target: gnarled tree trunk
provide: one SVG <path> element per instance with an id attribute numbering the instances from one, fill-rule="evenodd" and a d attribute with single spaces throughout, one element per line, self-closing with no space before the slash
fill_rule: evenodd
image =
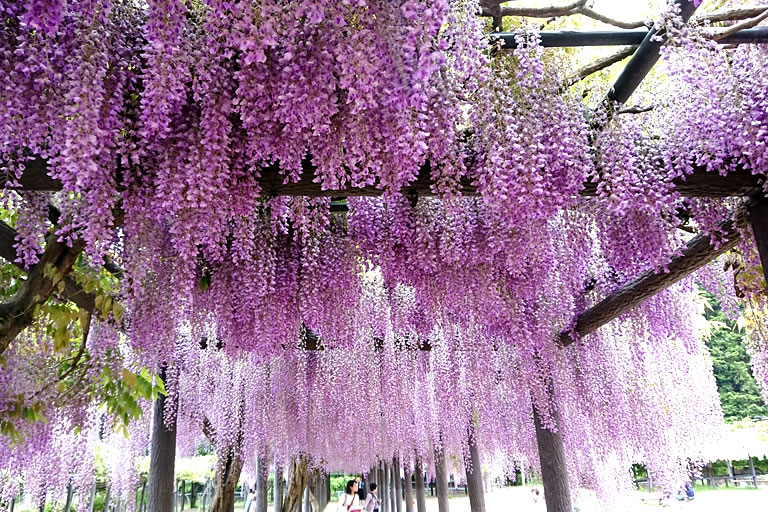
<path id="1" fill-rule="evenodd" d="M 235 492 L 242 468 L 243 464 L 242 458 L 229 453 L 227 457 L 222 470 L 217 472 L 215 483 L 215 491 L 208 512 L 234 512 Z"/>
<path id="2" fill-rule="evenodd" d="M 289 474 L 286 494 L 281 512 L 296 512 L 297 508 L 301 502 L 304 489 L 306 487 L 308 478 L 308 462 L 306 456 L 303 455 L 293 458 L 289 470 Z"/>

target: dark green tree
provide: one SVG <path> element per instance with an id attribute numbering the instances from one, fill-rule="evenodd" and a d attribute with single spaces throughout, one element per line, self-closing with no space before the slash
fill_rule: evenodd
<path id="1" fill-rule="evenodd" d="M 725 418 L 727 422 L 739 420 L 751 416 L 768 416 L 768 408 L 764 402 L 751 370 L 749 356 L 746 351 L 744 341 L 745 333 L 737 328 L 736 322 L 723 312 L 719 302 L 713 294 L 703 292 L 710 306 L 705 312 L 705 318 L 709 321 L 717 323 L 706 342 L 711 354 L 714 372 Z"/>

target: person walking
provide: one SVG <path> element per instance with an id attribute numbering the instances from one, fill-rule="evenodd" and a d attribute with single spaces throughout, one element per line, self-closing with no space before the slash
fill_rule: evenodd
<path id="1" fill-rule="evenodd" d="M 361 512 L 361 506 L 359 497 L 357 493 L 358 487 L 356 480 L 348 480 L 345 491 L 339 499 L 338 512 Z"/>
<path id="2" fill-rule="evenodd" d="M 369 483 L 369 491 L 367 495 L 366 499 L 363 505 L 363 512 L 379 512 L 379 500 L 376 493 L 377 487 L 377 483 Z"/>

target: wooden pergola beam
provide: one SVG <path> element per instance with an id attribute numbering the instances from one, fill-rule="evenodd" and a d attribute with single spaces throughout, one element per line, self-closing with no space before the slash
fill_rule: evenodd
<path id="1" fill-rule="evenodd" d="M 261 169 L 259 181 L 262 189 L 262 194 L 266 196 L 304 196 L 308 197 L 365 196 L 381 196 L 385 191 L 374 185 L 341 189 L 323 189 L 320 183 L 315 182 L 316 168 L 309 159 L 305 159 L 299 180 L 295 183 L 285 183 L 285 177 L 278 165 L 272 165 Z M 684 178 L 677 178 L 673 180 L 676 189 L 683 197 L 717 197 L 748 196 L 765 181 L 766 177 L 761 175 L 755 175 L 743 168 L 723 176 L 715 172 L 707 172 L 705 167 L 697 166 L 692 173 Z M 47 162 L 42 159 L 36 159 L 27 163 L 24 172 L 18 181 L 19 189 L 27 191 L 39 191 L 56 192 L 62 189 L 61 182 L 49 176 Z M 424 164 L 414 182 L 402 189 L 401 193 L 407 196 L 433 196 L 430 164 Z M 477 188 L 471 180 L 465 178 L 460 181 L 459 190 L 463 196 L 478 196 Z M 598 183 L 587 181 L 579 195 L 586 197 L 596 196 Z"/>
<path id="2" fill-rule="evenodd" d="M 672 259 L 668 266 L 668 272 L 659 272 L 648 270 L 590 308 L 578 316 L 573 332 L 568 330 L 561 333 L 558 340 L 560 345 L 567 346 L 575 341 L 573 333 L 580 337 L 593 332 L 668 287 L 702 267 L 737 245 L 742 239 L 741 232 L 748 222 L 748 212 L 758 204 L 758 199 L 750 199 L 737 211 L 735 217 L 718 224 L 719 238 L 722 242 L 717 246 L 713 245 L 710 236 L 701 234 L 696 236 L 689 241 L 681 255 Z"/>

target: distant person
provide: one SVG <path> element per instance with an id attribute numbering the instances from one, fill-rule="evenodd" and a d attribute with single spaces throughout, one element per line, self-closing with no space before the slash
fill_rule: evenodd
<path id="1" fill-rule="evenodd" d="M 691 482 L 687 481 L 685 484 L 685 489 L 686 499 L 689 501 L 694 499 L 694 488 Z"/>
<path id="2" fill-rule="evenodd" d="M 358 489 L 357 493 L 361 503 L 365 501 L 366 495 L 365 489 L 365 485 L 361 477 L 356 477 L 355 479 L 357 483 L 358 487 Z"/>
<path id="3" fill-rule="evenodd" d="M 534 503 L 538 503 L 540 499 L 540 493 L 539 489 L 535 488 L 531 488 L 531 493 L 532 499 Z"/>
<path id="4" fill-rule="evenodd" d="M 366 498 L 362 508 L 363 512 L 379 512 L 379 500 L 377 494 L 377 483 L 369 483 L 369 491 Z"/>
<path id="5" fill-rule="evenodd" d="M 361 506 L 359 497 L 357 493 L 358 485 L 355 480 L 348 480 L 345 490 L 339 501 L 338 512 L 361 512 Z"/>

